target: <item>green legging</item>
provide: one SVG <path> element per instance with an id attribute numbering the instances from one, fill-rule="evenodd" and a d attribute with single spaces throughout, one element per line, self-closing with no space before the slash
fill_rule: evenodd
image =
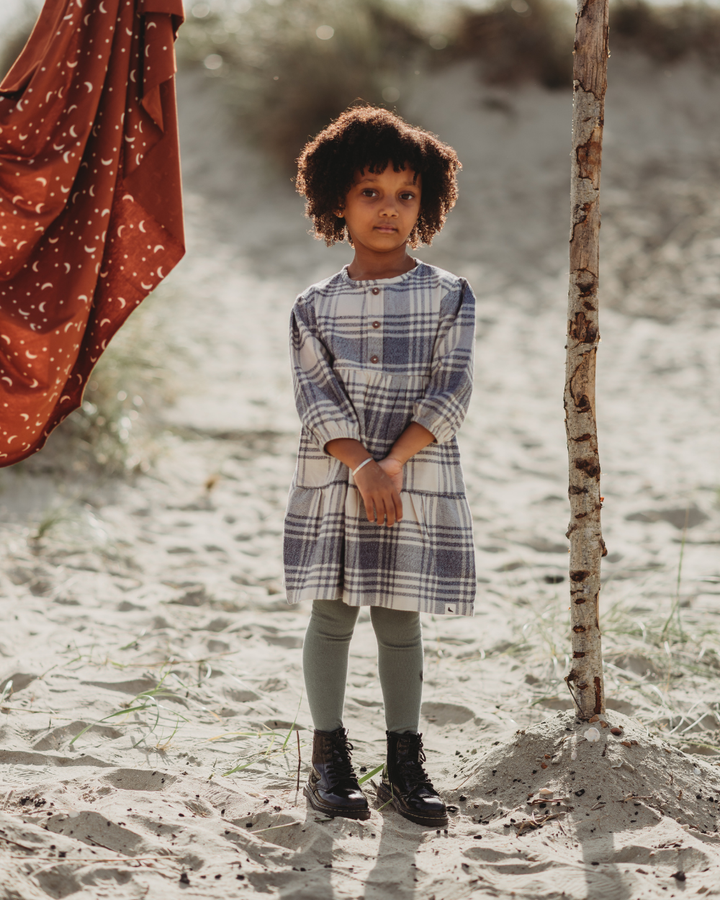
<path id="1" fill-rule="evenodd" d="M 307 697 L 315 729 L 331 732 L 343 725 L 343 711 L 348 665 L 349 646 L 360 608 L 347 606 L 343 601 L 315 600 L 303 647 L 303 666 Z M 418 731 L 423 679 L 423 647 L 419 613 L 371 606 L 371 619 L 378 644 L 378 670 L 383 695 L 387 730 L 401 733 Z"/>

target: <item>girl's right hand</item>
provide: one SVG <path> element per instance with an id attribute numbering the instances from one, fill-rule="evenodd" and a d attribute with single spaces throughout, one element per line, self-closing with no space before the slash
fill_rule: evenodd
<path id="1" fill-rule="evenodd" d="M 402 519 L 402 503 L 399 492 L 394 483 L 394 480 L 377 462 L 373 461 L 362 468 L 355 477 L 355 482 L 362 496 L 367 513 L 368 521 L 383 525 L 391 526 Z"/>

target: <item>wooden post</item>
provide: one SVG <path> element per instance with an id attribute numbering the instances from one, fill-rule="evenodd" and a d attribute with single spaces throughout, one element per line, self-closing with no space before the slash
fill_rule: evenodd
<path id="1" fill-rule="evenodd" d="M 598 605 L 600 586 L 600 562 L 606 551 L 601 532 L 600 470 L 595 411 L 595 378 L 597 345 L 599 341 L 598 302 L 600 209 L 599 202 L 604 105 L 607 80 L 608 36 L 608 0 L 577 0 L 576 34 L 574 47 L 571 194 L 570 266 L 565 394 L 564 398 L 569 462 L 569 491 L 571 518 L 567 536 L 570 540 L 570 578 L 573 667 L 565 678 L 582 720 L 604 712 L 604 691 Z"/>

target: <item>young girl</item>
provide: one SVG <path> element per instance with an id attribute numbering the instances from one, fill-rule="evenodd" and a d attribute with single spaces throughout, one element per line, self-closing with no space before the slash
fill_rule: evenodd
<path id="1" fill-rule="evenodd" d="M 353 770 L 343 712 L 349 645 L 360 607 L 369 606 L 378 645 L 378 663 L 387 725 L 387 761 L 377 795 L 411 821 L 436 827 L 447 824 L 447 811 L 426 773 L 419 726 L 423 673 L 420 613 L 472 615 L 476 583 L 471 515 L 467 504 L 455 435 L 464 418 L 472 388 L 475 300 L 467 281 L 410 257 L 406 248 L 430 243 L 456 199 L 459 162 L 453 149 L 386 110 L 364 107 L 347 110 L 305 147 L 299 159 L 298 191 L 305 196 L 316 234 L 330 245 L 347 237 L 355 253 L 352 262 L 331 278 L 309 287 L 296 301 L 291 315 L 291 351 L 296 403 L 302 424 L 297 467 L 291 488 L 285 524 L 284 555 L 287 600 L 314 602 L 302 653 L 306 691 L 315 728 L 311 771 L 305 792 L 313 808 L 326 814 L 366 820 L 371 813 Z"/>

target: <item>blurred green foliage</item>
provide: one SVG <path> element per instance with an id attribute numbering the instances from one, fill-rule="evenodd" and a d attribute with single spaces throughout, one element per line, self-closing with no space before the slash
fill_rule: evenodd
<path id="1" fill-rule="evenodd" d="M 673 63 L 689 57 L 695 57 L 716 70 L 720 67 L 720 9 L 703 3 L 686 3 L 670 6 L 655 6 L 641 0 L 624 0 L 611 6 L 611 43 L 618 48 L 631 48 L 639 50 L 662 64 Z"/>
<path id="2" fill-rule="evenodd" d="M 469 60 L 477 61 L 479 75 L 487 82 L 510 85 L 530 80 L 551 89 L 571 89 L 575 7 L 565 0 L 499 0 L 485 8 L 468 8 L 459 3 L 433 4 L 443 10 L 445 34 L 434 31 L 426 12 L 432 3 L 394 0 L 190 0 L 179 47 L 182 60 L 203 66 L 208 75 L 224 81 L 228 106 L 246 135 L 253 139 L 272 157 L 290 169 L 305 142 L 344 109 L 358 100 L 397 109 L 402 115 L 403 87 L 412 76 L 431 67 Z M 640 51 L 665 64 L 694 55 L 716 68 L 720 62 L 720 10 L 700 2 L 674 6 L 655 6 L 640 0 L 619 0 L 611 3 L 611 46 Z"/>
<path id="3" fill-rule="evenodd" d="M 227 102 L 249 136 L 281 163 L 291 167 L 306 141 L 352 103 L 362 101 L 394 108 L 401 99 L 401 82 L 407 73 L 425 63 L 425 57 L 434 52 L 428 41 L 408 20 L 378 0 L 284 0 L 280 2 L 232 2 L 209 4 L 203 0 L 189 5 L 188 21 L 182 30 L 178 51 L 183 59 L 204 65 L 208 74 L 225 81 Z"/>

